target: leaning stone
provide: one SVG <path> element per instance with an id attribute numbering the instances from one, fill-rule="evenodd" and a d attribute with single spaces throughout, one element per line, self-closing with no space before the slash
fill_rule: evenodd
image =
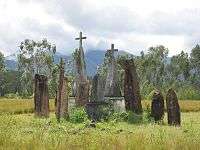
<path id="1" fill-rule="evenodd" d="M 119 62 L 121 66 L 124 70 L 125 74 L 124 75 L 124 91 L 125 107 L 127 111 L 131 111 L 138 114 L 142 113 L 142 109 L 141 98 L 139 85 L 138 76 L 136 70 L 135 64 L 133 59 L 125 59 L 127 60 L 123 60 L 119 61 Z"/>

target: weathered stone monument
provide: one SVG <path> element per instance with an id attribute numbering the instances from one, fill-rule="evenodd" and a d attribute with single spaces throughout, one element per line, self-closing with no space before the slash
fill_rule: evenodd
<path id="1" fill-rule="evenodd" d="M 56 95 L 56 117 L 59 122 L 60 120 L 60 118 L 67 118 L 68 116 L 68 81 L 67 77 L 64 76 L 64 71 L 65 73 L 64 67 L 65 65 L 63 60 L 61 57 L 60 66 L 60 71 L 59 80 L 58 91 Z"/>
<path id="2" fill-rule="evenodd" d="M 35 113 L 35 115 L 39 117 L 48 117 L 49 115 L 49 104 L 48 87 L 48 80 L 46 76 L 37 74 L 35 76 L 35 86 L 34 97 L 34 101 L 35 109 L 34 107 Z"/>
<path id="3" fill-rule="evenodd" d="M 89 99 L 89 82 L 87 78 L 86 70 L 86 66 L 85 62 L 84 53 L 82 45 L 82 40 L 87 38 L 82 36 L 82 32 L 80 32 L 79 38 L 76 38 L 76 40 L 79 40 L 79 48 L 77 49 L 76 50 L 74 54 L 75 59 L 76 75 L 75 84 L 76 89 L 75 94 L 75 102 L 77 106 L 85 106 Z"/>
<path id="4" fill-rule="evenodd" d="M 97 73 L 93 78 L 92 82 L 92 86 L 91 93 L 90 102 L 93 101 L 104 101 L 104 90 L 105 82 L 104 78 Z"/>
<path id="5" fill-rule="evenodd" d="M 163 119 L 164 115 L 164 99 L 162 93 L 159 91 L 155 91 L 152 98 L 151 111 L 151 117 L 153 117 L 155 121 L 159 121 Z"/>
<path id="6" fill-rule="evenodd" d="M 174 90 L 173 89 L 169 89 L 167 94 L 166 97 L 167 114 L 168 116 L 168 124 L 171 125 L 179 126 L 181 123 L 180 109 L 177 96 Z"/>
<path id="7" fill-rule="evenodd" d="M 121 97 L 121 93 L 119 84 L 118 79 L 116 67 L 116 63 L 117 64 L 115 59 L 114 52 L 119 50 L 114 48 L 114 44 L 111 44 L 111 49 L 106 51 L 108 52 L 106 54 L 108 57 L 108 68 L 106 81 L 104 95 L 106 97 Z"/>
<path id="8" fill-rule="evenodd" d="M 132 111 L 138 114 L 142 113 L 142 109 L 141 98 L 139 85 L 138 76 L 136 70 L 135 63 L 134 65 L 134 61 L 131 57 L 131 59 L 120 60 L 119 62 L 122 67 L 124 70 L 124 91 L 125 107 L 127 111 Z"/>
<path id="9" fill-rule="evenodd" d="M 105 81 L 103 77 L 99 74 L 97 73 L 93 78 L 92 83 L 91 94 L 90 98 L 90 102 L 87 103 L 86 108 L 87 113 L 90 119 L 92 119 L 95 123 L 95 121 L 99 121 L 105 117 L 107 112 L 104 110 L 108 108 L 108 104 L 104 99 L 104 91 Z"/>

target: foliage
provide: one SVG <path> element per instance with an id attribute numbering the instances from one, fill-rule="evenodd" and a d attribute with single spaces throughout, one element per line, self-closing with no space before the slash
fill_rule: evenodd
<path id="1" fill-rule="evenodd" d="M 87 113 L 86 112 L 84 108 L 80 107 L 81 108 L 73 108 L 70 113 L 69 118 L 70 122 L 75 123 L 82 123 L 88 119 Z"/>
<path id="2" fill-rule="evenodd" d="M 5 61 L 4 63 L 5 59 L 3 53 L 0 52 L 0 72 L 3 72 L 5 68 Z"/>
<path id="3" fill-rule="evenodd" d="M 22 90 L 21 94 L 27 96 L 32 94 L 33 90 L 33 86 L 32 88 L 33 83 L 33 79 L 35 74 L 43 74 L 51 78 L 52 73 L 53 61 L 53 57 L 56 51 L 56 47 L 47 41 L 47 39 L 43 39 L 42 41 L 35 41 L 27 39 L 23 40 L 25 41 L 22 41 L 19 47 L 20 47 L 20 49 L 18 57 L 18 64 L 19 62 L 18 68 L 21 74 L 21 81 L 22 87 L 21 85 Z"/>

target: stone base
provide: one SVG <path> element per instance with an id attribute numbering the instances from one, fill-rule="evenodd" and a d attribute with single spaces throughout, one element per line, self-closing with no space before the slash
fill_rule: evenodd
<path id="1" fill-rule="evenodd" d="M 103 102 L 99 101 L 101 102 L 90 102 L 86 104 L 86 111 L 88 115 L 89 118 L 94 121 L 99 121 L 107 119 L 107 118 L 111 112 L 113 110 L 109 108 L 111 107 L 110 106 L 109 103 L 105 102 Z"/>

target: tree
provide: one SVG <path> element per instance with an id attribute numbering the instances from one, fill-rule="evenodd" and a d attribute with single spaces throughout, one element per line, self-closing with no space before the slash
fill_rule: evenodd
<path id="1" fill-rule="evenodd" d="M 189 59 L 188 54 L 182 51 L 181 53 L 172 57 L 170 63 L 167 67 L 168 71 L 169 74 L 170 72 L 171 81 L 172 79 L 175 83 L 178 80 L 185 81 L 189 78 L 190 74 L 190 63 Z"/>
<path id="2" fill-rule="evenodd" d="M 193 79 L 197 86 L 200 88 L 200 47 L 198 44 L 192 49 L 191 53 L 190 57 L 191 55 L 191 62 L 193 74 Z"/>
<path id="3" fill-rule="evenodd" d="M 32 78 L 33 80 L 35 74 L 40 74 L 45 75 L 50 78 L 52 75 L 53 61 L 54 61 L 53 57 L 56 51 L 56 46 L 47 41 L 47 39 L 44 39 L 40 41 L 36 41 L 38 42 L 31 40 L 27 39 L 23 41 L 22 41 L 19 47 L 20 47 L 20 52 L 18 56 L 18 64 L 19 62 L 18 68 L 21 73 L 21 82 L 23 85 L 23 94 L 27 95 L 31 95 L 33 90 L 32 84 Z"/>
<path id="4" fill-rule="evenodd" d="M 168 53 L 168 49 L 161 45 L 160 46 L 154 47 L 150 47 L 147 54 L 143 54 L 145 53 L 141 52 L 141 57 L 137 57 L 136 62 L 136 63 L 138 70 L 140 79 L 144 84 L 147 80 L 149 82 L 147 83 L 152 83 L 155 87 L 159 88 L 163 85 L 165 72 L 166 64 Z"/>
<path id="5" fill-rule="evenodd" d="M 3 76 L 3 72 L 5 68 L 4 61 L 4 56 L 0 51 L 0 96 L 4 95 L 3 94 L 3 86 L 4 88 L 3 82 L 3 78 L 4 80 Z"/>
<path id="6" fill-rule="evenodd" d="M 3 53 L 0 52 L 0 72 L 4 71 L 5 67 L 5 62 L 4 64 L 5 59 Z"/>

